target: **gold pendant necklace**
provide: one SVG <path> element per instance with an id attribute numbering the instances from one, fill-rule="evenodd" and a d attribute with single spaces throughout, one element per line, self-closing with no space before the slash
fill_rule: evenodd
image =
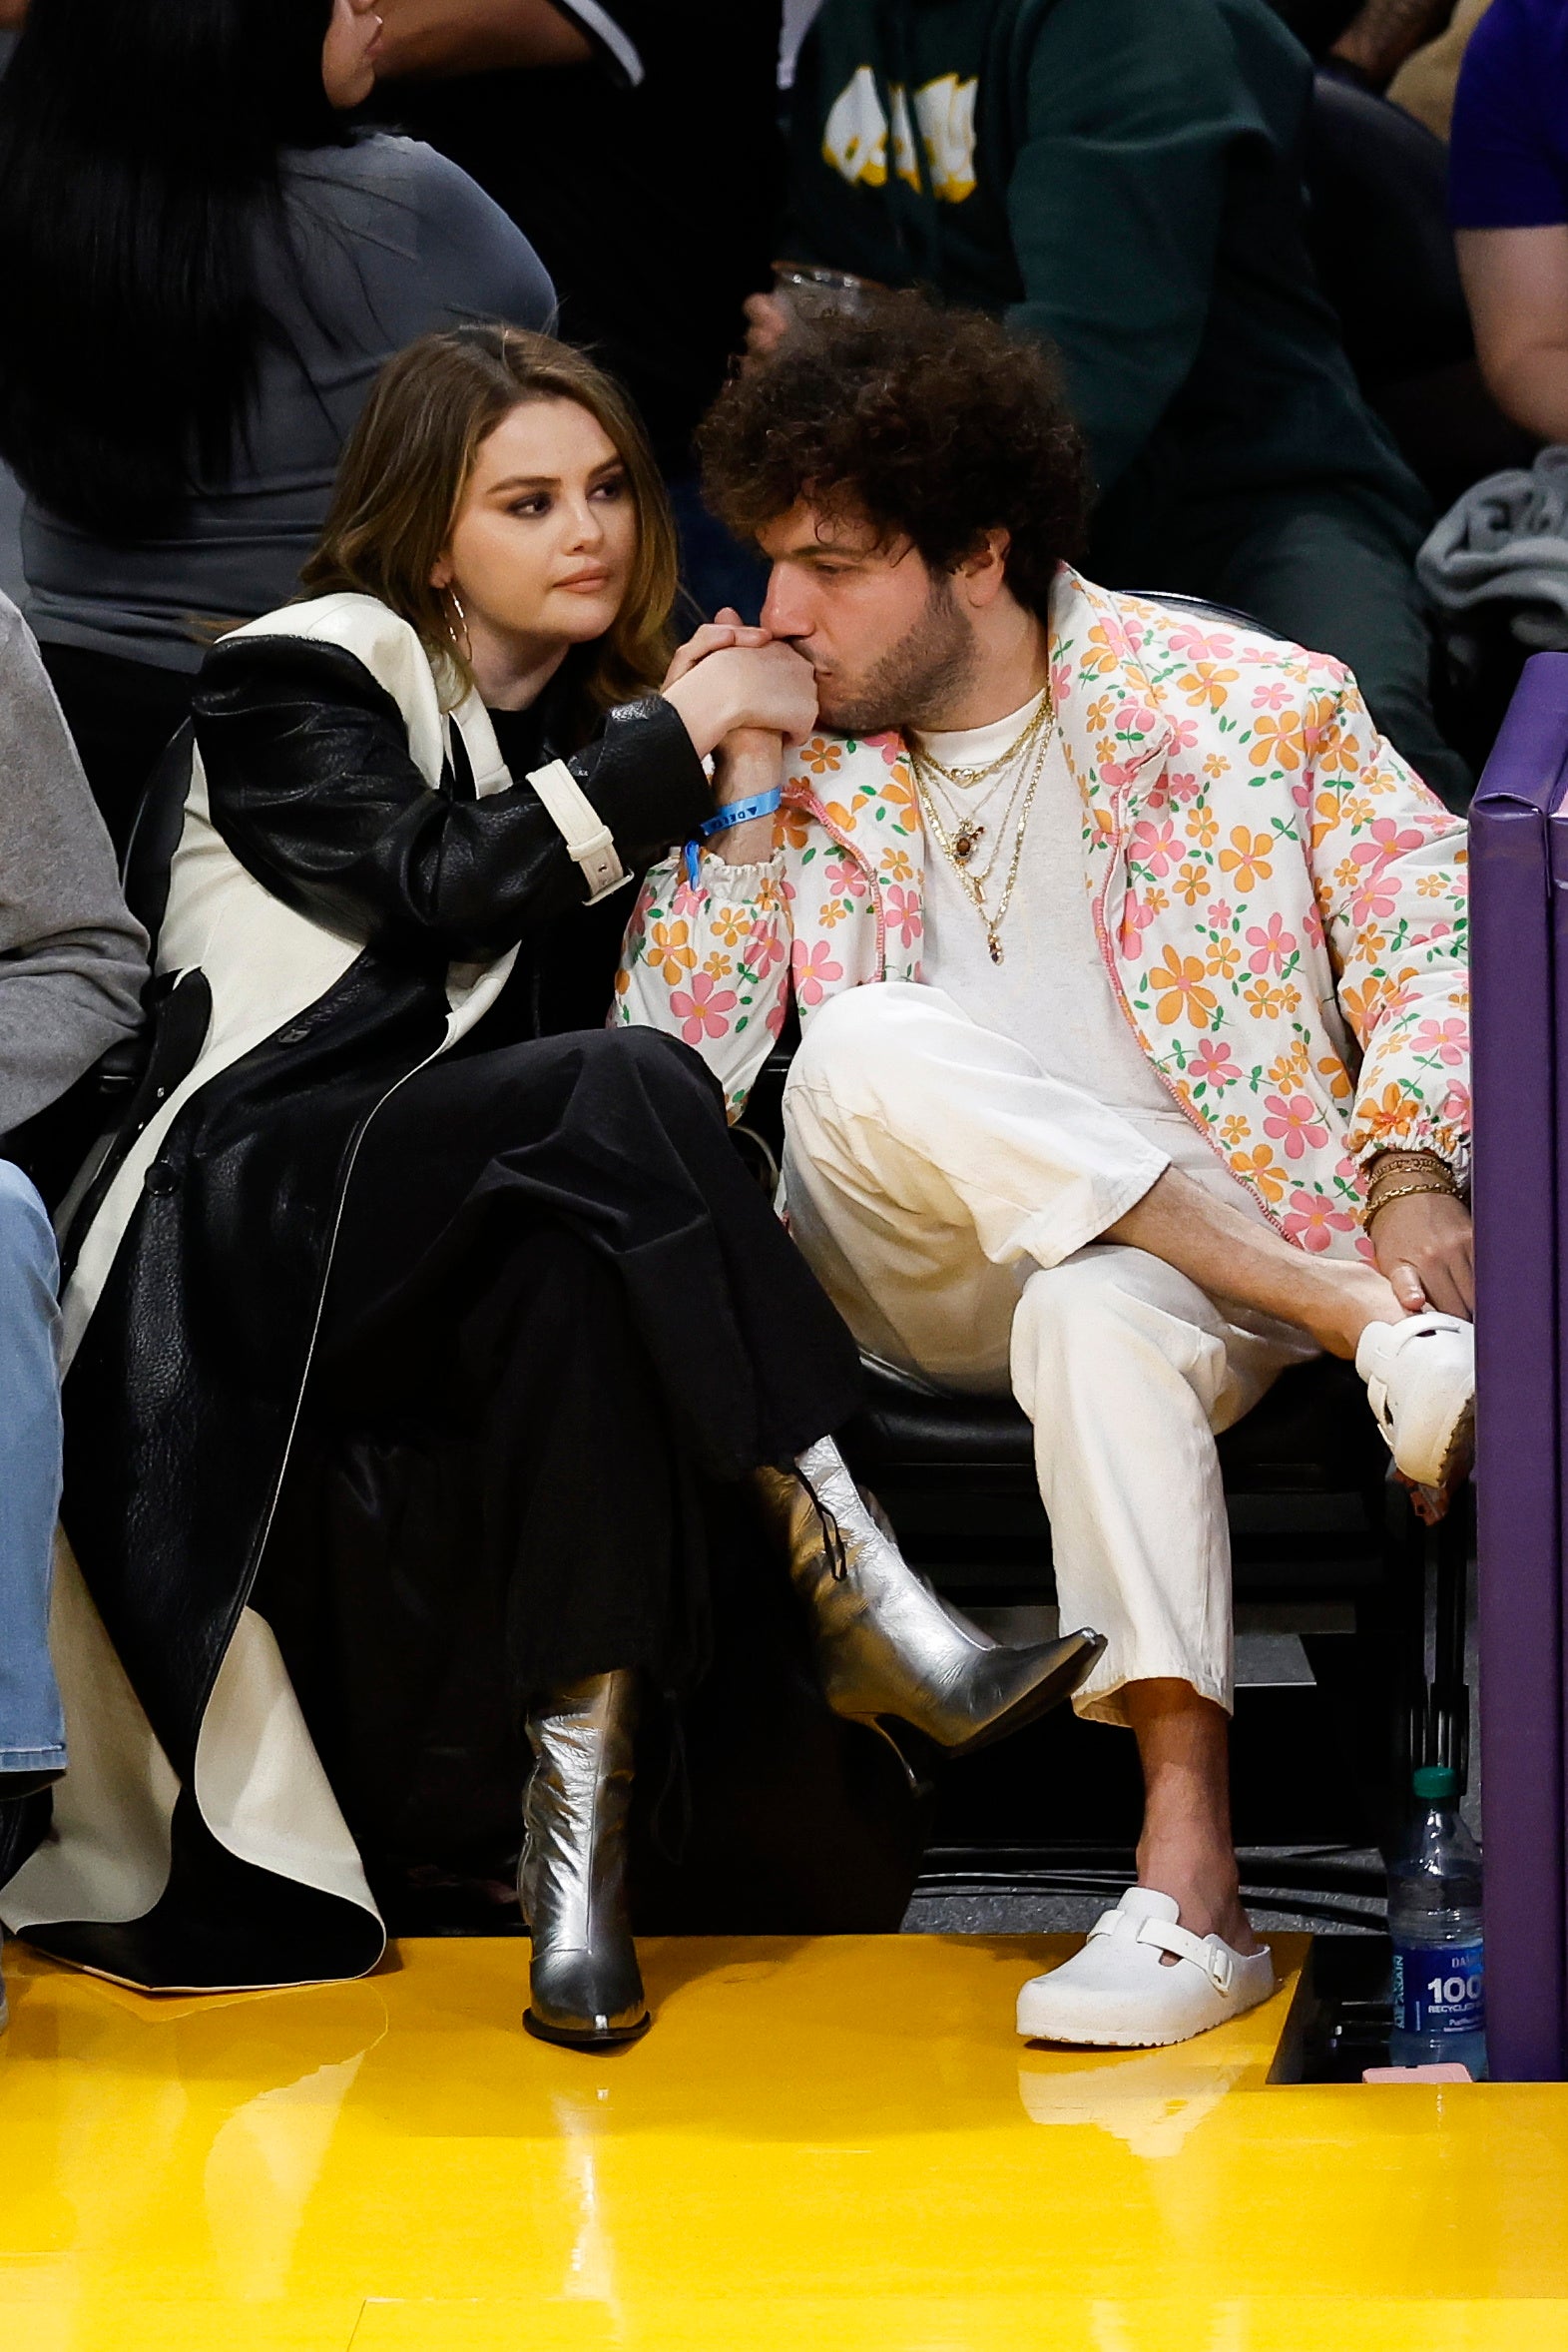
<path id="1" fill-rule="evenodd" d="M 935 776 L 951 784 L 953 776 L 910 746 L 913 775 L 926 827 L 979 916 L 986 933 L 989 957 L 996 966 L 1003 962 L 1005 952 L 1001 934 L 1017 881 L 1028 820 L 1049 749 L 1052 728 L 1043 721 L 1054 718 L 1049 693 L 1025 737 L 1037 735 L 1032 763 L 1019 771 L 1003 822 L 1004 831 L 1015 807 L 1019 807 L 1006 879 L 994 915 L 987 905 L 984 887 L 997 861 L 994 857 L 982 877 L 971 871 L 969 862 L 985 828 L 962 822 L 950 834 L 935 800 Z"/>

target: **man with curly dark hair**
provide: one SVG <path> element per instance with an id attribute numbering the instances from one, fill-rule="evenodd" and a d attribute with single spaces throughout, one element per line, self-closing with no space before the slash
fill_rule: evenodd
<path id="1" fill-rule="evenodd" d="M 1059 351 L 1072 407 L 1086 434 L 1098 499 L 1091 553 L 1095 576 L 1119 588 L 1182 590 L 1224 600 L 1280 634 L 1335 653 L 1356 671 L 1377 724 L 1452 807 L 1464 806 L 1471 780 L 1438 729 L 1429 698 L 1430 640 L 1412 562 L 1430 519 L 1425 496 L 1361 395 L 1309 260 L 1304 182 L 1313 86 L 1311 61 L 1266 0 L 825 0 L 800 53 L 792 92 L 787 214 L 775 250 L 791 260 L 984 307 Z M 749 303 L 755 348 L 780 331 L 785 313 L 775 295 Z M 1360 64 L 1392 62 L 1359 19 L 1347 53 Z"/>
<path id="2" fill-rule="evenodd" d="M 710 498 L 773 562 L 761 632 L 791 643 L 815 674 L 821 730 L 782 760 L 777 738 L 730 738 L 717 759 L 718 822 L 649 877 L 627 940 L 619 1017 L 672 1029 L 701 1051 L 739 1108 L 794 1001 L 803 1035 L 785 1090 L 786 1190 L 794 1235 L 865 1349 L 943 1389 L 1012 1391 L 1031 1418 L 1064 1623 L 1095 1626 L 1107 1644 L 1074 1704 L 1136 1732 L 1147 1790 L 1138 1884 L 1078 1957 L 1021 1993 L 1020 2031 L 1099 2044 L 1174 2043 L 1238 2013 L 1273 1990 L 1272 1967 L 1241 1906 L 1226 1794 L 1232 1667 L 1227 1525 L 1215 1440 L 1287 1369 L 1324 1351 L 1355 1360 L 1400 1470 L 1440 1497 L 1464 1456 L 1473 1391 L 1461 828 L 1378 735 L 1344 667 L 1255 631 L 1098 589 L 1065 564 L 1082 522 L 1079 446 L 1042 353 L 989 319 L 893 297 L 870 318 L 804 328 L 724 394 L 704 433 Z M 753 635 L 725 615 L 679 662 Z"/>

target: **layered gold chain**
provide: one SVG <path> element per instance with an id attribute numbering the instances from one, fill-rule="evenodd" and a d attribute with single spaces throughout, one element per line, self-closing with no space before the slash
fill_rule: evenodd
<path id="1" fill-rule="evenodd" d="M 1003 755 L 979 768 L 947 768 L 909 738 L 911 765 L 927 832 L 951 868 L 985 928 L 991 961 L 998 965 L 1005 959 L 1001 933 L 1016 884 L 1028 821 L 1048 753 L 1054 724 L 1054 704 L 1048 688 L 1026 726 Z M 971 814 L 957 815 L 940 807 L 937 795 L 943 785 L 951 792 L 971 792 L 975 786 L 998 776 L 1014 762 L 1019 763 L 988 860 L 981 870 L 970 863 L 987 828 Z M 999 865 L 1009 826 L 1013 831 L 1006 876 L 994 913 L 987 901 L 986 885 Z M 994 792 L 980 803 L 988 808 Z"/>

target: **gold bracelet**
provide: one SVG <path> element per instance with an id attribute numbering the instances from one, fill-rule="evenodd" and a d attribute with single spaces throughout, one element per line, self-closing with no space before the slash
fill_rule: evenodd
<path id="1" fill-rule="evenodd" d="M 1418 1183 L 1394 1188 L 1368 1197 L 1360 1215 L 1363 1228 L 1369 1229 L 1374 1218 L 1383 1208 L 1400 1198 L 1429 1194 L 1459 1198 L 1458 1188 L 1451 1180 L 1443 1183 Z"/>

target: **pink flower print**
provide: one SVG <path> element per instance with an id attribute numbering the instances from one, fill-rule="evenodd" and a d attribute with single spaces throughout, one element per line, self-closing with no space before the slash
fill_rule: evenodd
<path id="1" fill-rule="evenodd" d="M 1187 770 L 1170 774 L 1166 781 L 1171 796 L 1179 804 L 1190 804 L 1197 796 L 1199 789 L 1199 780 L 1195 773 Z"/>
<path id="2" fill-rule="evenodd" d="M 901 736 L 896 731 L 887 731 L 866 740 L 866 748 L 875 748 L 888 767 L 897 767 L 903 760 L 904 748 Z"/>
<path id="3" fill-rule="evenodd" d="M 1132 783 L 1139 773 L 1139 765 L 1135 762 L 1120 762 L 1110 758 L 1101 759 L 1099 782 L 1105 789 L 1117 791 Z M 1098 748 L 1097 755 L 1108 752 L 1109 746 L 1103 742 Z"/>
<path id="4" fill-rule="evenodd" d="M 1120 707 L 1116 715 L 1118 732 L 1130 733 L 1142 737 L 1154 730 L 1159 724 L 1157 713 L 1147 705 L 1130 701 Z"/>
<path id="5" fill-rule="evenodd" d="M 1214 901 L 1209 911 L 1211 924 L 1217 929 L 1228 929 L 1234 918 L 1234 910 L 1228 901 L 1222 898 Z"/>
<path id="6" fill-rule="evenodd" d="M 1171 728 L 1171 740 L 1173 749 L 1186 752 L 1195 749 L 1198 741 L 1199 727 L 1197 719 L 1193 717 L 1182 717 L 1174 721 Z"/>
<path id="7" fill-rule="evenodd" d="M 769 926 L 759 924 L 749 937 L 744 952 L 744 961 L 759 981 L 766 979 L 776 963 L 783 961 L 784 949 L 776 932 Z"/>
<path id="8" fill-rule="evenodd" d="M 797 937 L 791 949 L 791 963 L 795 993 L 800 1002 L 807 1006 L 816 1006 L 831 986 L 843 978 L 843 966 L 831 957 L 829 941 L 820 940 L 809 946 Z"/>
<path id="9" fill-rule="evenodd" d="M 1279 679 L 1255 688 L 1251 704 L 1255 710 L 1277 712 L 1285 708 L 1291 699 L 1291 687 L 1287 681 Z"/>
<path id="10" fill-rule="evenodd" d="M 1137 954 L 1142 932 L 1154 919 L 1154 908 L 1130 893 L 1124 905 L 1120 929 L 1121 953 L 1130 958 Z"/>
<path id="11" fill-rule="evenodd" d="M 1302 919 L 1302 932 L 1304 943 L 1307 949 L 1318 949 L 1324 941 L 1320 915 L 1314 901 L 1309 901 Z"/>
<path id="12" fill-rule="evenodd" d="M 1193 1083 L 1204 1082 L 1218 1091 L 1240 1080 L 1244 1073 L 1235 1060 L 1230 1045 L 1206 1036 L 1200 1042 L 1188 1065 L 1188 1077 Z"/>
<path id="13" fill-rule="evenodd" d="M 1412 828 L 1401 832 L 1392 818 L 1376 819 L 1370 827 L 1370 839 L 1358 841 L 1350 853 L 1349 865 L 1358 872 L 1352 903 L 1352 917 L 1358 924 L 1371 916 L 1388 917 L 1397 910 L 1397 887 L 1384 880 L 1385 871 L 1391 860 L 1422 847 L 1423 835 Z"/>
<path id="14" fill-rule="evenodd" d="M 1153 876 L 1164 878 L 1185 855 L 1185 846 L 1177 840 L 1173 821 L 1167 819 L 1158 824 L 1143 820 L 1133 828 L 1129 843 L 1129 857 Z"/>
<path id="15" fill-rule="evenodd" d="M 1335 1232 L 1354 1232 L 1355 1219 L 1322 1193 L 1298 1190 L 1292 1196 L 1282 1220 L 1286 1236 L 1307 1251 L 1315 1253 L 1328 1250 Z"/>
<path id="16" fill-rule="evenodd" d="M 923 916 L 919 897 L 914 889 L 901 885 L 893 885 L 886 890 L 884 897 L 884 915 L 888 930 L 896 934 L 900 944 L 907 948 L 920 938 L 923 928 Z"/>
<path id="17" fill-rule="evenodd" d="M 715 978 L 705 971 L 693 975 L 689 990 L 673 991 L 670 1001 L 672 1011 L 682 1023 L 682 1036 L 689 1045 L 700 1046 L 706 1038 L 726 1035 L 731 1025 L 729 1017 L 740 1001 L 735 989 L 721 988 Z"/>
<path id="18" fill-rule="evenodd" d="M 1469 1042 L 1468 1025 L 1462 1018 L 1453 1017 L 1440 1022 L 1429 1020 L 1422 1023 L 1414 1039 L 1414 1050 L 1434 1057 L 1446 1066 L 1453 1067 L 1461 1066 L 1467 1057 Z"/>
<path id="19" fill-rule="evenodd" d="M 1059 661 L 1052 665 L 1050 674 L 1053 702 L 1058 709 L 1071 697 L 1073 677 L 1071 666 L 1067 662 Z"/>
<path id="20" fill-rule="evenodd" d="M 869 886 L 864 874 L 857 861 L 845 856 L 826 864 L 825 873 L 829 887 L 853 897 L 862 896 Z"/>
<path id="21" fill-rule="evenodd" d="M 1194 660 L 1228 661 L 1231 657 L 1234 641 L 1229 635 L 1204 631 L 1192 624 L 1184 624 L 1170 633 L 1169 642 L 1173 651 L 1184 654 Z"/>
<path id="22" fill-rule="evenodd" d="M 1326 1144 L 1328 1132 L 1313 1101 L 1307 1094 L 1298 1093 L 1287 1096 L 1278 1094 L 1269 1097 L 1266 1104 L 1265 1133 L 1280 1142 L 1288 1159 L 1299 1160 L 1309 1147 L 1319 1148 Z"/>
<path id="23" fill-rule="evenodd" d="M 1270 916 L 1267 926 L 1252 925 L 1246 933 L 1247 943 L 1257 951 L 1249 958 L 1249 968 L 1255 973 L 1271 972 L 1278 975 L 1284 970 L 1288 958 L 1296 951 L 1297 943 L 1295 935 L 1285 928 L 1283 917 L 1278 911 Z"/>
<path id="24" fill-rule="evenodd" d="M 1440 1108 L 1440 1115 L 1445 1120 L 1466 1129 L 1470 1127 L 1472 1110 L 1470 1089 L 1462 1082 L 1454 1081 L 1449 1085 Z"/>

